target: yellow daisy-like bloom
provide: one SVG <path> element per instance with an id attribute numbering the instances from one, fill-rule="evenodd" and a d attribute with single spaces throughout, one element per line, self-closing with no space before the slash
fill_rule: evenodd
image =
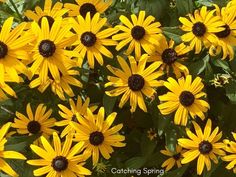
<path id="1" fill-rule="evenodd" d="M 233 46 L 236 46 L 236 19 L 235 21 L 236 15 L 236 11 L 229 8 L 223 7 L 220 11 L 220 9 L 216 4 L 215 6 L 217 15 L 221 17 L 222 21 L 226 24 L 222 27 L 226 28 L 222 31 L 214 34 L 218 37 L 218 39 L 219 41 L 217 46 L 212 45 L 210 48 L 209 53 L 214 56 L 214 55 L 218 55 L 222 50 L 223 52 L 223 54 L 222 59 L 226 59 L 228 55 L 230 60 L 232 60 L 234 57 L 234 53 Z"/>
<path id="2" fill-rule="evenodd" d="M 15 92 L 8 84 L 4 83 L 0 83 L 0 101 L 3 101 L 9 98 L 7 97 L 6 93 L 7 94 L 16 98 L 17 98 L 17 96 Z M 14 82 L 14 80 L 11 80 L 13 79 L 8 77 L 10 76 L 6 75 L 4 77 L 5 82 Z M 21 77 L 20 80 L 21 81 L 23 81 Z"/>
<path id="3" fill-rule="evenodd" d="M 159 40 L 160 33 L 162 32 L 160 28 L 158 28 L 162 25 L 158 22 L 154 22 L 155 20 L 154 16 L 149 16 L 145 18 L 145 11 L 140 11 L 138 17 L 134 14 L 131 15 L 131 17 L 132 23 L 129 19 L 123 15 L 121 15 L 119 19 L 125 25 L 118 25 L 115 27 L 124 32 L 114 35 L 113 35 L 112 39 L 120 41 L 118 45 L 116 46 L 116 50 L 120 50 L 129 43 L 130 43 L 127 50 L 126 49 L 126 54 L 129 55 L 135 50 L 135 55 L 136 59 L 139 59 L 142 53 L 141 48 L 143 48 L 146 53 L 151 54 L 155 49 L 154 44 L 157 44 Z"/>
<path id="4" fill-rule="evenodd" d="M 233 172 L 236 173 L 236 133 L 233 133 L 232 131 L 232 133 L 234 140 L 235 141 L 224 140 L 224 142 L 226 145 L 224 149 L 224 150 L 228 152 L 229 154 L 223 157 L 222 158 L 223 161 L 229 162 L 229 164 L 225 167 L 229 170 L 233 169 Z"/>
<path id="5" fill-rule="evenodd" d="M 38 90 L 42 93 L 50 86 L 53 93 L 54 93 L 62 100 L 66 100 L 65 94 L 69 96 L 69 97 L 73 97 L 75 96 L 71 86 L 79 87 L 80 88 L 82 87 L 82 83 L 76 78 L 75 77 L 79 75 L 79 71 L 70 69 L 69 70 L 67 66 L 66 68 L 68 69 L 66 74 L 62 74 L 60 71 L 60 80 L 55 80 L 50 74 L 47 78 L 46 82 L 42 82 L 39 77 L 35 79 L 29 84 L 30 88 L 33 88 L 38 87 Z"/>
<path id="6" fill-rule="evenodd" d="M 60 72 L 65 75 L 67 74 L 67 70 L 66 66 L 71 67 L 75 66 L 75 62 L 69 58 L 74 56 L 78 56 L 78 54 L 72 51 L 65 49 L 67 47 L 71 45 L 76 40 L 76 36 L 64 37 L 68 34 L 71 27 L 69 24 L 61 27 L 62 22 L 62 18 L 57 18 L 53 24 L 51 28 L 49 28 L 49 24 L 46 17 L 43 17 L 41 27 L 35 22 L 32 23 L 32 31 L 37 37 L 36 44 L 32 50 L 33 62 L 32 66 L 30 68 L 31 74 L 33 75 L 37 72 L 39 72 L 39 77 L 41 82 L 44 83 L 47 81 L 48 75 L 51 75 L 55 80 L 60 81 Z"/>
<path id="7" fill-rule="evenodd" d="M 163 163 L 161 167 L 166 169 L 164 170 L 167 171 L 171 170 L 176 164 L 178 168 L 182 167 L 181 161 L 183 158 L 182 154 L 186 151 L 181 147 L 182 146 L 176 145 L 176 152 L 172 152 L 166 147 L 165 146 L 165 150 L 161 150 L 160 152 L 165 155 L 171 157 L 169 158 Z"/>
<path id="8" fill-rule="evenodd" d="M 183 31 L 188 32 L 180 37 L 185 42 L 190 42 L 190 48 L 193 49 L 195 48 L 195 54 L 197 54 L 201 52 L 202 46 L 202 42 L 205 46 L 205 47 L 209 48 L 211 44 L 217 45 L 218 44 L 218 40 L 215 34 L 214 33 L 220 32 L 226 29 L 222 26 L 226 25 L 222 22 L 220 17 L 214 15 L 216 10 L 214 10 L 208 11 L 206 6 L 204 6 L 199 10 L 195 10 L 194 15 L 190 14 L 187 16 L 190 18 L 190 22 L 187 18 L 183 17 L 180 17 L 179 20 L 183 25 L 181 28 Z"/>
<path id="9" fill-rule="evenodd" d="M 122 108 L 126 102 L 130 99 L 131 112 L 135 112 L 137 105 L 144 111 L 147 112 L 147 109 L 144 101 L 143 94 L 148 97 L 151 98 L 156 92 L 154 88 L 158 87 L 162 85 L 162 81 L 156 81 L 163 73 L 162 71 L 154 71 L 161 65 L 160 61 L 155 62 L 146 68 L 146 64 L 148 57 L 146 54 L 141 56 L 139 62 L 136 62 L 135 57 L 130 56 L 129 59 L 130 67 L 127 63 L 122 57 L 118 56 L 118 61 L 122 69 L 115 68 L 109 65 L 107 67 L 111 73 L 116 76 L 108 76 L 109 82 L 105 84 L 105 87 L 111 86 L 116 88 L 112 90 L 104 92 L 110 96 L 118 96 L 123 94 L 118 107 Z"/>
<path id="10" fill-rule="evenodd" d="M 50 118 L 50 117 L 52 113 L 52 109 L 46 111 L 47 107 L 42 104 L 40 104 L 38 105 L 34 115 L 29 102 L 26 107 L 27 117 L 21 113 L 17 112 L 16 113 L 16 117 L 18 117 L 14 119 L 14 123 L 12 125 L 13 128 L 16 128 L 17 132 L 17 133 L 22 134 L 29 134 L 29 135 L 41 133 L 45 136 L 48 137 L 56 130 L 53 130 L 52 128 L 57 120 L 54 118 Z"/>
<path id="11" fill-rule="evenodd" d="M 64 130 L 61 133 L 61 137 L 63 137 L 69 133 L 72 132 L 74 133 L 74 130 L 69 123 L 72 121 L 77 121 L 79 116 L 85 116 L 87 115 L 87 111 L 88 107 L 93 113 L 96 110 L 97 106 L 89 106 L 90 100 L 90 98 L 86 98 L 86 99 L 83 104 L 82 98 L 78 95 L 76 105 L 75 102 L 71 99 L 69 99 L 70 109 L 60 103 L 58 106 L 60 109 L 59 113 L 60 115 L 64 120 L 58 121 L 54 124 L 57 126 L 65 126 Z"/>
<path id="12" fill-rule="evenodd" d="M 150 128 L 147 132 L 147 136 L 151 141 L 155 139 L 156 137 L 157 139 L 157 134 L 155 130 L 156 129 Z"/>
<path id="13" fill-rule="evenodd" d="M 185 78 L 187 79 L 182 78 L 178 79 L 178 82 L 174 79 L 170 77 L 168 81 L 164 82 L 164 86 L 170 90 L 171 91 L 166 94 L 159 96 L 160 101 L 165 103 L 163 103 L 159 104 L 158 107 L 162 115 L 167 115 L 175 111 L 174 122 L 175 124 L 180 125 L 186 126 L 188 119 L 188 117 L 189 113 L 191 117 L 194 118 L 197 116 L 204 120 L 205 118 L 204 112 L 206 112 L 210 108 L 209 104 L 205 101 L 200 98 L 207 95 L 201 90 L 205 87 L 204 86 L 200 77 L 195 78 L 193 82 L 192 81 L 192 77 L 193 76 L 189 75 Z"/>
<path id="14" fill-rule="evenodd" d="M 26 23 L 22 23 L 17 26 L 16 28 L 12 29 L 13 19 L 13 17 L 9 17 L 4 23 L 1 29 L 0 30 L 0 83 L 4 83 L 6 74 L 15 82 L 20 82 L 20 78 L 17 74 L 22 73 L 27 74 L 27 70 L 26 66 L 18 59 L 25 60 L 29 60 L 30 58 L 28 54 L 26 49 L 26 45 L 30 42 L 35 39 L 33 35 L 29 34 L 25 35 L 21 35 L 26 25 Z"/>
<path id="15" fill-rule="evenodd" d="M 204 129 L 204 132 L 202 132 L 201 127 L 195 122 L 193 122 L 194 127 L 196 134 L 192 133 L 189 128 L 186 128 L 186 132 L 189 139 L 185 138 L 182 138 L 178 139 L 178 141 L 179 145 L 188 150 L 187 152 L 183 153 L 183 159 L 181 162 L 182 164 L 186 164 L 192 161 L 197 158 L 198 158 L 197 165 L 197 174 L 200 175 L 202 174 L 205 164 L 207 168 L 207 171 L 210 171 L 211 167 L 211 159 L 214 163 L 218 164 L 218 158 L 215 156 L 218 155 L 222 156 L 226 153 L 220 149 L 225 147 L 224 143 L 218 142 L 221 138 L 222 136 L 222 132 L 218 133 L 219 131 L 219 127 L 216 127 L 212 132 L 212 122 L 209 118 Z"/>
<path id="16" fill-rule="evenodd" d="M 170 69 L 172 69 L 178 79 L 179 78 L 182 76 L 182 72 L 185 76 L 189 74 L 189 71 L 187 67 L 179 62 L 180 61 L 182 61 L 186 56 L 186 55 L 190 50 L 189 46 L 186 46 L 186 45 L 182 43 L 176 46 L 175 47 L 175 42 L 172 40 L 169 41 L 169 44 L 164 36 L 160 38 L 160 45 L 157 45 L 155 49 L 155 52 L 151 54 L 149 60 L 147 61 L 161 61 L 162 63 L 161 67 L 160 68 L 162 71 L 166 70 L 166 71 L 169 76 Z"/>
<path id="17" fill-rule="evenodd" d="M 17 152 L 13 151 L 4 151 L 5 147 L 4 147 L 7 141 L 7 138 L 6 140 L 5 136 L 11 126 L 11 123 L 7 123 L 3 125 L 0 130 L 0 170 L 13 177 L 17 177 L 18 175 L 8 164 L 8 163 L 3 160 L 3 158 L 10 159 L 17 159 L 26 160 L 26 158 L 21 154 Z"/>
<path id="18" fill-rule="evenodd" d="M 83 62 L 83 57 L 84 59 L 86 54 L 88 62 L 88 63 L 91 68 L 94 68 L 94 59 L 96 59 L 100 65 L 103 65 L 103 59 L 102 55 L 104 55 L 109 58 L 113 58 L 113 54 L 105 47 L 103 46 L 113 46 L 117 44 L 116 41 L 108 38 L 118 30 L 112 28 L 108 28 L 101 30 L 107 22 L 107 18 L 100 18 L 100 13 L 96 13 L 91 19 L 90 13 L 88 13 L 84 19 L 81 15 L 77 17 L 77 20 L 71 19 L 69 20 L 71 20 L 73 24 L 73 28 L 75 31 L 78 37 L 78 39 L 75 44 L 79 45 L 74 49 L 74 51 L 79 52 L 82 58 L 82 61 L 80 57 L 77 65 L 81 66 Z"/>
<path id="19" fill-rule="evenodd" d="M 114 121 L 117 114 L 117 113 L 114 112 L 109 115 L 106 119 L 104 117 L 105 113 L 103 108 L 102 106 L 99 110 L 97 115 L 93 114 L 90 109 L 87 109 L 87 116 L 83 117 L 80 117 L 79 122 L 79 123 L 72 122 L 70 123 L 76 131 L 75 137 L 75 141 L 84 141 L 84 153 L 92 155 L 92 157 L 93 165 L 97 164 L 99 159 L 99 155 L 101 152 L 101 154 L 105 159 L 109 159 L 111 157 L 110 154 L 114 151 L 112 147 L 124 147 L 125 145 L 126 144 L 121 142 L 125 140 L 125 136 L 121 135 L 118 134 L 118 132 L 123 126 L 123 124 L 119 124 L 115 126 L 111 127 L 111 126 Z"/>
<path id="20" fill-rule="evenodd" d="M 44 148 L 38 147 L 40 146 L 32 145 L 30 146 L 32 150 L 33 151 L 39 156 L 43 159 L 28 160 L 27 163 L 34 166 L 44 166 L 40 168 L 33 171 L 35 177 L 36 176 L 42 176 L 46 174 L 47 174 L 47 177 L 73 177 L 78 176 L 83 177 L 86 175 L 91 175 L 91 172 L 87 169 L 83 167 L 84 163 L 88 156 L 84 155 L 75 155 L 81 153 L 84 143 L 82 142 L 76 144 L 76 145 L 72 146 L 72 136 L 68 135 L 63 145 L 63 147 L 61 141 L 58 135 L 54 131 L 53 136 L 53 141 L 54 149 L 51 145 L 42 135 L 41 140 L 43 147 Z"/>
<path id="21" fill-rule="evenodd" d="M 63 8 L 63 4 L 59 2 L 55 2 L 57 3 L 52 7 L 52 0 L 45 0 L 44 9 L 42 9 L 38 6 L 35 7 L 35 12 L 34 12 L 30 10 L 25 10 L 27 11 L 23 14 L 27 17 L 33 20 L 39 24 L 41 27 L 42 19 L 43 17 L 47 18 L 49 25 L 50 28 L 54 22 L 56 18 L 61 17 L 66 14 L 68 10 Z"/>
<path id="22" fill-rule="evenodd" d="M 105 12 L 112 3 L 112 0 L 106 0 L 108 1 L 100 0 L 76 0 L 74 1 L 78 4 L 65 3 L 64 7 L 67 9 L 69 9 L 68 15 L 71 16 L 76 16 L 80 15 L 85 18 L 89 11 L 92 17 L 98 12 L 98 13 L 102 13 Z"/>

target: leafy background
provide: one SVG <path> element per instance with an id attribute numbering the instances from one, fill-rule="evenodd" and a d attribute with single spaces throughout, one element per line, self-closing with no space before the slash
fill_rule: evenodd
<path id="1" fill-rule="evenodd" d="M 121 133 L 125 135 L 127 146 L 116 150 L 109 161 L 101 161 L 107 165 L 106 173 L 102 173 L 97 169 L 93 169 L 93 177 L 100 176 L 104 177 L 115 176 L 122 177 L 126 175 L 115 175 L 110 173 L 110 168 L 114 167 L 121 168 L 140 168 L 144 167 L 153 168 L 160 168 L 166 158 L 159 152 L 166 145 L 170 150 L 175 151 L 175 145 L 179 137 L 185 136 L 185 127 L 177 126 L 171 122 L 173 115 L 167 116 L 162 116 L 157 108 L 158 99 L 153 100 L 147 99 L 148 113 L 145 113 L 138 109 L 135 113 L 131 114 L 128 105 L 122 109 L 118 109 L 117 98 L 110 97 L 104 94 L 104 84 L 109 73 L 105 67 L 98 66 L 93 70 L 89 70 L 85 64 L 80 70 L 82 76 L 80 76 L 84 86 L 82 90 L 74 89 L 75 93 L 84 97 L 89 96 L 94 104 L 105 107 L 107 115 L 112 112 L 117 112 L 118 116 L 115 123 L 123 123 L 124 127 Z M 199 55 L 190 54 L 186 64 L 193 76 L 201 76 L 203 79 L 211 108 L 207 115 L 213 120 L 214 127 L 219 125 L 224 134 L 224 138 L 231 138 L 230 132 L 236 131 L 235 127 L 236 123 L 236 59 L 230 61 L 223 61 L 218 57 L 211 58 L 206 51 L 202 51 Z M 161 22 L 164 33 L 167 37 L 172 39 L 179 43 L 182 32 L 178 28 L 179 24 L 178 17 L 191 13 L 197 8 L 203 5 L 210 6 L 213 2 L 223 7 L 228 2 L 225 0 L 114 0 L 111 8 L 107 11 L 105 15 L 108 19 L 109 23 L 113 26 L 119 23 L 119 16 L 124 15 L 128 16 L 141 10 L 145 10 L 147 14 L 155 16 L 157 20 Z M 36 89 L 31 89 L 28 87 L 29 81 L 25 80 L 24 84 L 11 84 L 17 94 L 18 99 L 12 98 L 0 103 L 0 125 L 13 120 L 15 111 L 25 113 L 26 104 L 30 102 L 34 107 L 40 103 L 45 103 L 48 107 L 53 109 L 53 116 L 59 119 L 57 103 L 65 104 L 69 105 L 68 101 L 63 102 L 48 89 L 42 94 Z M 43 7 L 44 0 L 13 0 L 20 14 L 16 13 L 13 7 L 9 2 L 0 5 L 0 23 L 2 24 L 7 17 L 14 16 L 16 24 L 25 19 L 23 12 L 27 9 L 33 9 L 37 5 Z M 31 158 L 35 155 L 29 150 L 29 146 L 39 135 L 29 137 L 21 136 L 16 136 L 9 138 L 6 149 L 19 151 Z M 165 174 L 164 177 L 197 177 L 196 172 L 196 163 L 194 162 L 179 169 L 175 169 Z M 232 172 L 225 169 L 226 164 L 220 160 L 219 164 L 213 166 L 210 172 L 204 172 L 203 177 L 213 177 L 217 176 L 232 177 L 236 176 Z M 8 160 L 11 166 L 23 177 L 29 177 L 33 176 L 32 171 L 35 168 L 26 164 L 26 162 L 17 160 Z M 223 88 L 215 88 L 210 82 L 218 73 L 227 74 L 231 77 L 230 82 Z M 157 132 L 158 136 L 154 141 L 150 141 L 147 137 L 147 132 L 150 128 L 154 128 Z M 116 60 L 105 60 L 106 64 L 118 65 Z M 163 87 L 157 90 L 158 95 L 164 92 Z M 115 56 L 120 53 L 111 48 Z M 62 0 L 63 3 L 68 2 L 73 2 L 73 0 Z M 92 169 L 91 162 L 87 162 L 87 166 Z M 0 173 L 0 177 L 6 177 L 8 176 Z M 199 121 L 203 126 L 205 123 Z"/>

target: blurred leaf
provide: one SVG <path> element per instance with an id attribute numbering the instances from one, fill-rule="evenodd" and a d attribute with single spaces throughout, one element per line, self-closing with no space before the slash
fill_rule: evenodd
<path id="1" fill-rule="evenodd" d="M 155 141 L 151 141 L 146 135 L 146 134 L 142 136 L 141 147 L 141 151 L 144 157 L 147 158 L 152 154 L 156 146 L 156 145 Z"/>
<path id="2" fill-rule="evenodd" d="M 197 61 L 193 62 L 189 65 L 189 68 L 190 74 L 194 76 L 195 77 L 202 73 L 205 69 L 207 65 L 207 64 L 209 61 L 209 55 L 207 55 L 202 59 L 198 59 Z"/>
<path id="3" fill-rule="evenodd" d="M 182 41 L 180 36 L 181 34 L 181 32 L 179 28 L 173 27 L 174 28 L 170 27 L 163 27 L 162 29 L 164 34 L 170 39 L 172 39 L 177 43 L 181 43 L 181 41 Z"/>
<path id="4" fill-rule="evenodd" d="M 225 85 L 226 93 L 227 97 L 229 98 L 232 103 L 236 104 L 236 81 L 234 80 L 232 81 L 228 84 Z"/>
<path id="5" fill-rule="evenodd" d="M 229 65 L 227 62 L 228 61 L 223 60 L 218 58 L 219 59 L 214 59 L 214 58 L 211 60 L 213 64 L 214 65 L 221 68 L 226 71 L 229 72 L 231 72 Z"/>
<path id="6" fill-rule="evenodd" d="M 191 0 L 176 0 L 176 5 L 178 10 L 178 14 L 181 16 L 184 16 L 188 14 L 193 12 L 194 6 L 193 1 Z"/>
<path id="7" fill-rule="evenodd" d="M 175 170 L 168 172 L 167 172 L 163 175 L 162 176 L 160 175 L 157 177 L 182 177 L 186 170 L 187 170 L 188 166 L 189 165 L 184 165 L 184 166 Z"/>
<path id="8" fill-rule="evenodd" d="M 142 167 L 145 163 L 146 162 L 146 158 L 144 157 L 134 157 L 130 159 L 125 162 L 126 167 L 133 169 L 138 169 Z"/>
<path id="9" fill-rule="evenodd" d="M 113 111 L 113 109 L 115 105 L 117 98 L 118 97 L 111 97 L 105 94 L 104 93 L 103 100 L 103 104 L 107 115 L 111 114 Z"/>
<path id="10" fill-rule="evenodd" d="M 170 151 L 174 152 L 176 151 L 177 137 L 177 131 L 174 125 L 172 124 L 170 124 L 167 128 L 165 134 L 166 145 L 167 147 Z"/>
<path id="11" fill-rule="evenodd" d="M 158 135 L 161 136 L 169 125 L 170 125 L 171 120 L 171 116 L 161 116 L 160 118 L 159 116 L 158 123 L 158 128 L 157 126 L 158 130 Z"/>

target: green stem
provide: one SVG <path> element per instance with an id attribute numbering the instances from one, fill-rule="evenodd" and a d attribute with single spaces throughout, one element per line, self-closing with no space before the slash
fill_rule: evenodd
<path id="1" fill-rule="evenodd" d="M 15 10 L 15 11 L 17 14 L 17 15 L 21 21 L 21 22 L 24 21 L 16 6 L 14 2 L 12 1 L 14 0 L 9 0 Z"/>

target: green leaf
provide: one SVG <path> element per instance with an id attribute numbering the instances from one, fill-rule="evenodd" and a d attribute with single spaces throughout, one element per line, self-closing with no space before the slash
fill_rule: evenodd
<path id="1" fill-rule="evenodd" d="M 115 105 L 117 98 L 118 97 L 111 97 L 105 94 L 104 93 L 103 100 L 103 104 L 107 115 L 108 115 L 113 112 L 113 109 Z"/>
<path id="2" fill-rule="evenodd" d="M 236 104 L 236 81 L 232 80 L 234 81 L 229 82 L 231 83 L 225 85 L 226 90 L 226 94 L 228 98 L 229 98 L 232 103 Z"/>
<path id="3" fill-rule="evenodd" d="M 194 8 L 194 5 L 192 0 L 176 0 L 176 5 L 178 10 L 178 14 L 181 16 L 183 16 L 187 14 L 192 13 Z"/>
<path id="4" fill-rule="evenodd" d="M 176 127 L 172 124 L 170 124 L 167 129 L 165 133 L 165 137 L 166 143 L 167 148 L 171 151 L 174 152 L 176 151 L 177 137 L 177 132 Z"/>
<path id="5" fill-rule="evenodd" d="M 214 65 L 221 68 L 226 71 L 229 72 L 231 72 L 229 65 L 227 62 L 228 61 L 223 60 L 218 58 L 219 59 L 214 59 L 214 58 L 211 60 L 213 64 Z"/>
<path id="6" fill-rule="evenodd" d="M 135 157 L 131 158 L 125 162 L 126 167 L 134 169 L 138 169 L 142 167 L 146 162 L 146 158 L 144 157 Z"/>
<path id="7" fill-rule="evenodd" d="M 156 145 L 155 141 L 151 141 L 151 140 L 147 138 L 146 134 L 142 136 L 141 146 L 141 150 L 142 154 L 145 158 L 148 158 L 153 152 L 156 146 Z"/>
<path id="8" fill-rule="evenodd" d="M 171 120 L 171 116 L 160 116 L 158 119 L 158 126 L 157 124 L 158 128 L 157 126 L 158 131 L 158 135 L 161 136 L 169 125 L 170 125 Z"/>
<path id="9" fill-rule="evenodd" d="M 206 55 L 203 59 L 199 59 L 195 62 L 192 62 L 189 66 L 189 70 L 192 76 L 193 75 L 195 77 L 202 73 L 205 69 L 207 65 L 207 64 L 209 61 L 209 55 Z"/>
<path id="10" fill-rule="evenodd" d="M 173 39 L 176 43 L 181 43 L 181 41 L 182 41 L 180 36 L 182 32 L 180 30 L 178 27 L 164 27 L 162 28 L 164 35 L 166 35 L 169 39 Z"/>

